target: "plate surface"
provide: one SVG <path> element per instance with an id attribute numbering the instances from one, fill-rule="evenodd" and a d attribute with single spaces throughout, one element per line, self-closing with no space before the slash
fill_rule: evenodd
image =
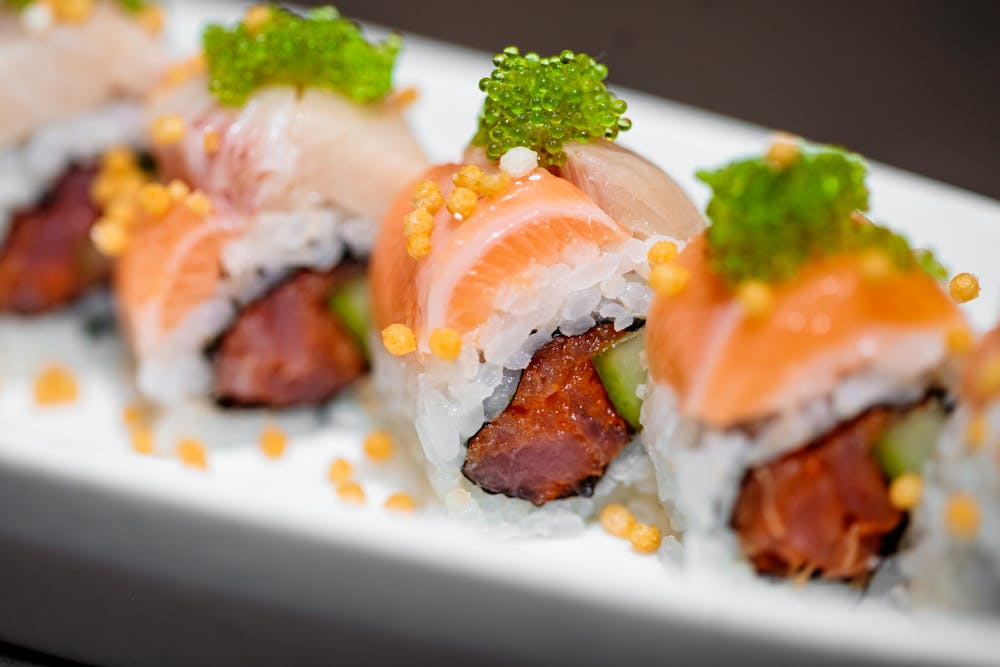
<path id="1" fill-rule="evenodd" d="M 210 445 L 208 474 L 187 470 L 169 456 L 141 457 L 131 453 L 120 415 L 129 398 L 127 354 L 112 337 L 87 338 L 71 316 L 60 316 L 42 323 L 0 322 L 0 542 L 46 556 L 0 572 L 0 589 L 24 592 L 0 613 L 0 636 L 93 660 L 124 663 L 137 656 L 165 664 L 213 654 L 215 664 L 235 660 L 216 628 L 202 632 L 200 646 L 185 646 L 160 638 L 154 651 L 138 652 L 158 635 L 140 610 L 169 609 L 167 590 L 195 591 L 204 600 L 235 600 L 248 616 L 266 608 L 325 627 L 358 627 L 358 636 L 396 636 L 476 654 L 583 664 L 662 663 L 667 659 L 738 659 L 751 664 L 784 660 L 991 664 L 1000 656 L 1000 622 L 924 614 L 907 616 L 843 593 L 800 595 L 788 588 L 682 575 L 663 567 L 655 557 L 639 557 L 595 526 L 572 538 L 502 541 L 443 518 L 432 506 L 405 518 L 383 512 L 380 501 L 395 489 L 421 494 L 419 475 L 402 458 L 384 468 L 364 463 L 360 445 L 369 423 L 353 400 L 343 401 L 320 413 L 224 415 L 194 410 L 168 417 L 166 434 L 204 436 Z M 950 268 L 978 274 L 985 291 L 967 310 L 979 328 L 989 327 L 997 312 L 1000 283 L 1000 203 L 884 166 L 872 166 L 873 215 L 907 232 L 916 243 L 933 248 Z M 639 93 L 618 90 L 629 102 L 634 129 L 620 139 L 664 167 L 703 205 L 707 194 L 693 179 L 694 170 L 760 150 L 768 135 L 764 130 Z M 410 36 L 400 63 L 398 81 L 422 90 L 410 119 L 432 160 L 455 159 L 472 133 L 481 98 L 475 83 L 490 70 L 489 55 Z M 135 578 L 128 591 L 91 610 L 92 633 L 55 612 L 75 591 L 55 588 L 65 571 L 46 558 L 64 557 Z M 39 367 L 55 359 L 72 367 L 81 381 L 81 401 L 67 408 L 41 410 L 31 401 L 31 383 Z M 211 2 L 174 3 L 176 50 L 189 52 L 205 19 L 233 19 L 238 6 Z M 369 497 L 365 508 L 351 508 L 338 501 L 324 475 L 329 462 L 340 455 L 354 461 Z M 286 457 L 267 461 L 255 443 L 261 425 L 274 420 L 292 435 Z M 243 664 L 271 661 L 261 647 L 273 639 L 262 621 L 252 633 L 242 626 Z M 321 647 L 301 645 L 300 665 L 317 656 Z M 130 632 L 104 639 L 119 623 Z M 131 596 L 134 607 L 111 610 Z"/>

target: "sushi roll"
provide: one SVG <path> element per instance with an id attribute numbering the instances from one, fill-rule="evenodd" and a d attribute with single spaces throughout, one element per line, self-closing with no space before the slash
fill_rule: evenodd
<path id="1" fill-rule="evenodd" d="M 396 192 L 427 165 L 403 115 L 413 91 L 393 91 L 392 73 L 401 42 L 396 34 L 379 43 L 367 41 L 358 25 L 327 8 L 304 15 L 259 5 L 235 26 L 210 25 L 203 34 L 203 54 L 176 66 L 150 99 L 146 118 L 163 184 L 149 184 L 138 193 L 132 211 L 122 219 L 110 218 L 100 231 L 108 252 L 117 257 L 115 287 L 122 321 L 137 359 L 137 387 L 146 398 L 161 405 L 208 397 L 223 405 L 281 407 L 322 403 L 362 375 L 367 367 L 364 268 L 379 223 Z"/>
<path id="2" fill-rule="evenodd" d="M 901 560 L 901 568 L 907 580 L 909 596 L 913 603 L 966 612 L 1000 614 L 1000 437 L 1000 327 L 988 332 L 969 357 L 962 376 L 959 406 L 936 447 L 923 458 L 906 460 L 899 466 L 900 484 L 906 484 L 908 502 L 915 506 L 913 524 L 907 535 L 908 548 Z"/>
<path id="3" fill-rule="evenodd" d="M 568 51 L 547 59 L 510 48 L 495 57 L 496 70 L 479 84 L 487 97 L 465 163 L 433 166 L 398 196 L 382 227 L 371 263 L 372 313 L 381 338 L 373 344 L 374 376 L 380 407 L 419 442 L 418 457 L 429 465 L 432 486 L 455 512 L 495 511 L 498 522 L 532 522 L 533 508 L 544 506 L 554 515 L 549 528 L 567 518 L 573 526 L 594 507 L 589 498 L 615 458 L 631 443 L 639 419 L 636 393 L 616 392 L 617 375 L 603 378 L 593 359 L 636 343 L 652 293 L 646 283 L 649 254 L 671 255 L 703 227 L 701 216 L 685 194 L 662 170 L 613 141 L 631 123 L 621 115 L 627 106 L 604 86 L 607 69 L 586 55 Z M 548 531 L 543 520 L 526 530 Z"/>
<path id="4" fill-rule="evenodd" d="M 164 17 L 156 4 L 103 0 L 84 2 L 0 1 L 0 313 L 39 314 L 70 304 L 108 278 L 108 261 L 91 245 L 89 230 L 102 213 L 102 201 L 96 188 L 100 155 L 113 146 L 138 146 L 143 132 L 139 99 L 158 76 L 166 60 L 157 37 Z"/>
<path id="5" fill-rule="evenodd" d="M 650 377 L 642 412 L 643 440 L 657 470 L 660 495 L 676 529 L 682 532 L 686 565 L 714 569 L 745 561 L 759 573 L 781 578 L 865 581 L 897 544 L 908 514 L 890 492 L 890 465 L 931 443 L 950 405 L 955 376 L 955 341 L 970 335 L 964 315 L 942 285 L 943 270 L 929 252 L 913 249 L 903 237 L 863 216 L 869 201 L 865 163 L 855 154 L 779 136 L 764 155 L 698 174 L 712 190 L 707 231 L 651 276 L 658 293 L 650 309 L 645 341 Z"/>

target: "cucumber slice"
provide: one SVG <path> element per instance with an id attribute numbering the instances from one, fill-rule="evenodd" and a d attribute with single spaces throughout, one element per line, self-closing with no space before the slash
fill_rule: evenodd
<path id="1" fill-rule="evenodd" d="M 369 342 L 368 337 L 371 326 L 371 319 L 368 283 L 365 278 L 356 278 L 345 283 L 338 288 L 330 295 L 329 302 L 330 311 L 344 324 L 356 339 L 365 355 L 370 357 Z"/>
<path id="2" fill-rule="evenodd" d="M 642 358 L 644 346 L 644 330 L 640 330 L 625 335 L 601 353 L 593 357 L 593 362 L 610 400 L 622 418 L 635 430 L 640 430 L 640 412 L 642 401 L 636 394 L 638 386 L 647 382 L 647 373 Z"/>
<path id="3" fill-rule="evenodd" d="M 933 455 L 947 416 L 943 407 L 936 400 L 925 405 L 914 409 L 899 421 L 889 427 L 876 443 L 873 450 L 877 461 L 884 472 L 891 480 L 905 473 L 921 473 L 925 464 Z"/>

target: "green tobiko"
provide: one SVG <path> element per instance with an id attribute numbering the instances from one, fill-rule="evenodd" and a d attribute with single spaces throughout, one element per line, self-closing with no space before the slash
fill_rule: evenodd
<path id="1" fill-rule="evenodd" d="M 343 17 L 332 7 L 317 9 L 303 16 L 275 7 L 258 7 L 251 11 L 243 22 L 231 28 L 213 24 L 204 31 L 203 44 L 208 67 L 211 93 L 225 106 L 242 106 L 258 88 L 274 84 L 322 88 L 338 92 L 358 103 L 377 102 L 392 90 L 392 73 L 402 40 L 394 33 L 379 43 L 366 41 L 358 24 Z"/>
<path id="2" fill-rule="evenodd" d="M 488 158 L 495 160 L 514 147 L 526 147 L 537 152 L 540 165 L 561 165 L 567 160 L 562 148 L 566 141 L 584 142 L 597 138 L 615 139 L 620 131 L 627 131 L 632 123 L 622 116 L 628 105 L 609 91 L 604 83 L 608 73 L 607 67 L 585 54 L 567 50 L 556 56 L 544 58 L 535 53 L 522 54 L 512 45 L 493 58 L 495 68 L 490 77 L 480 80 L 479 88 L 487 95 L 472 144 L 485 147 Z"/>
<path id="3" fill-rule="evenodd" d="M 715 171 L 699 171 L 697 177 L 713 189 L 706 213 L 712 223 L 705 234 L 711 267 L 731 285 L 750 279 L 772 282 L 793 278 L 804 263 L 812 259 L 836 253 L 874 249 L 881 250 L 897 268 L 906 270 L 918 267 L 939 278 L 945 275 L 944 269 L 929 251 L 913 249 L 905 237 L 853 213 L 868 210 L 869 192 L 865 182 L 867 167 L 860 156 L 832 147 L 801 142 L 792 148 L 794 157 L 782 165 L 765 155 L 731 163 Z"/>

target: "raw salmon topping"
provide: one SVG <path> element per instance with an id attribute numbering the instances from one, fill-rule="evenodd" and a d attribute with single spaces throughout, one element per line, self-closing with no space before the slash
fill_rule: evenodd
<path id="1" fill-rule="evenodd" d="M 427 256 L 415 263 L 407 245 L 414 237 L 403 234 L 412 210 L 412 188 L 405 191 L 385 220 L 372 261 L 373 311 L 380 330 L 393 324 L 406 324 L 422 340 L 437 328 L 451 328 L 461 335 L 474 331 L 485 322 L 493 310 L 495 298 L 500 287 L 518 280 L 530 283 L 531 270 L 555 262 L 570 244 L 583 241 L 601 245 L 623 241 L 631 236 L 578 188 L 540 168 L 523 178 L 515 180 L 501 194 L 480 199 L 469 217 L 459 221 L 443 206 L 434 217 Z M 435 181 L 446 200 L 456 187 L 453 181 L 457 168 L 454 164 L 431 169 L 418 182 Z"/>

